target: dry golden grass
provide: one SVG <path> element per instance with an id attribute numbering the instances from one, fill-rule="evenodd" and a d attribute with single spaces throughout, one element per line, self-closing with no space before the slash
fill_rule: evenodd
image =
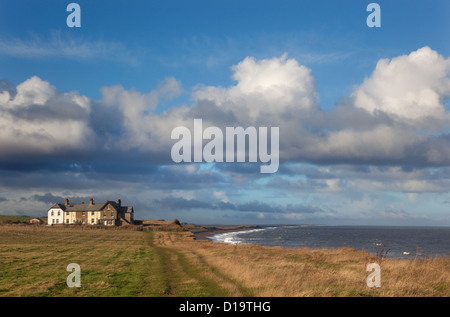
<path id="1" fill-rule="evenodd" d="M 277 247 L 265 247 L 254 245 L 230 245 L 205 241 L 195 241 L 187 234 L 164 233 L 159 236 L 158 243 L 168 248 L 173 248 L 186 253 L 200 256 L 212 267 L 223 275 L 240 284 L 241 289 L 246 289 L 254 296 L 294 297 L 301 296 L 383 296 L 387 297 L 412 296 L 450 296 L 450 258 L 433 258 L 422 260 L 384 259 L 381 265 L 381 287 L 368 287 L 366 281 L 369 272 L 365 272 L 367 264 L 377 261 L 373 254 L 348 248 L 325 250 L 297 249 L 289 249 Z"/>

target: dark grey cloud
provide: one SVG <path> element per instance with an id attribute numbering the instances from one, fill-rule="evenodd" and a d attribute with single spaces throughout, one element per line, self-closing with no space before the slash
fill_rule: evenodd
<path id="1" fill-rule="evenodd" d="M 88 203 L 92 198 L 96 202 L 105 202 L 108 200 L 113 200 L 120 199 L 120 195 L 112 195 L 108 196 L 104 194 L 99 195 L 98 193 L 93 193 L 92 195 L 86 196 L 80 195 L 74 192 L 65 192 L 64 195 L 56 195 L 50 192 L 43 194 L 35 194 L 31 196 L 27 197 L 21 197 L 20 200 L 22 202 L 38 202 L 46 204 L 49 207 L 56 203 L 64 203 L 65 199 L 69 199 L 69 203 Z"/>
<path id="2" fill-rule="evenodd" d="M 203 201 L 196 199 L 188 199 L 180 197 L 169 197 L 171 196 L 155 200 L 154 203 L 161 208 L 172 210 L 184 211 L 194 209 L 223 210 L 229 210 L 243 212 L 268 213 L 290 213 L 309 214 L 325 212 L 325 210 L 317 206 L 312 205 L 292 204 L 288 204 L 284 206 L 273 203 L 269 203 L 257 201 L 246 202 L 242 203 L 235 203 L 219 201 L 209 202 Z"/>
<path id="3" fill-rule="evenodd" d="M 158 206 L 172 210 L 178 210 L 183 209 L 181 210 L 200 209 L 215 209 L 218 207 L 208 202 L 204 202 L 194 199 L 189 200 L 184 198 L 178 197 L 168 197 L 153 201 Z"/>
<path id="4" fill-rule="evenodd" d="M 24 108 L 14 108 L 8 111 L 17 120 L 36 121 L 45 122 L 58 120 L 63 122 L 67 120 L 83 121 L 87 121 L 89 116 L 83 108 L 76 104 L 70 103 L 60 97 L 58 97 L 44 105 L 32 104 Z"/>
<path id="5" fill-rule="evenodd" d="M 64 202 L 65 198 L 61 196 L 56 196 L 51 193 L 47 193 L 42 195 L 37 195 L 37 194 L 32 196 L 32 199 L 36 201 L 43 202 L 49 204 L 60 203 Z"/>

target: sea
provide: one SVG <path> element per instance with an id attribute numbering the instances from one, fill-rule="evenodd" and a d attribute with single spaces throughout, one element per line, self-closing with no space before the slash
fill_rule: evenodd
<path id="1" fill-rule="evenodd" d="M 264 246 L 278 246 L 290 248 L 328 249 L 333 248 L 349 247 L 359 250 L 364 250 L 375 255 L 381 253 L 389 258 L 418 258 L 441 257 L 450 257 L 450 227 L 427 227 L 387 226 L 332 226 L 310 225 L 286 226 L 272 226 L 261 228 L 217 234 L 209 237 L 211 240 L 231 244 L 256 244 Z"/>

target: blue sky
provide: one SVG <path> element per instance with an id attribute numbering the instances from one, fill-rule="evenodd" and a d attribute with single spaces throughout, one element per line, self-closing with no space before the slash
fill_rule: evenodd
<path id="1" fill-rule="evenodd" d="M 381 28 L 369 28 L 366 24 L 368 1 L 77 1 L 81 8 L 81 28 L 69 28 L 66 24 L 68 1 L 1 1 L 0 6 L 0 75 L 1 145 L 4 150 L 0 158 L 0 212 L 12 214 L 43 214 L 51 204 L 69 197 L 74 201 L 121 199 L 125 203 L 134 205 L 138 218 L 177 218 L 183 221 L 201 223 L 292 223 L 450 225 L 448 188 L 450 155 L 448 110 L 450 91 L 450 45 L 448 40 L 450 5 L 447 1 L 376 1 L 381 7 Z M 195 116 L 215 125 L 254 126 L 264 124 L 280 127 L 280 169 L 273 175 L 261 175 L 256 164 L 174 164 L 170 159 L 170 131 L 179 124 L 192 122 Z M 253 89 L 255 83 L 270 83 L 263 89 Z"/>
<path id="2" fill-rule="evenodd" d="M 341 97 L 343 88 L 350 91 L 352 85 L 358 84 L 373 68 L 379 58 L 404 54 L 426 45 L 444 54 L 450 48 L 444 32 L 436 31 L 448 29 L 449 23 L 446 18 L 450 6 L 443 1 L 379 1 L 382 11 L 382 28 L 372 29 L 366 26 L 366 1 L 341 1 L 270 1 L 132 1 L 78 1 L 82 10 L 82 28 L 70 29 L 65 25 L 67 1 L 24 2 L 4 1 L 1 5 L 1 36 L 9 45 L 17 41 L 25 45 L 41 45 L 51 52 L 25 59 L 2 55 L 2 68 L 13 82 L 20 82 L 37 73 L 63 91 L 76 90 L 93 98 L 100 98 L 99 86 L 118 84 L 141 91 L 148 91 L 167 75 L 181 80 L 186 89 L 198 84 L 227 86 L 232 84 L 230 67 L 248 56 L 259 58 L 280 56 L 285 52 L 313 70 L 324 101 L 322 107 L 332 107 L 337 98 Z M 60 52 L 61 46 L 71 49 L 70 56 Z"/>

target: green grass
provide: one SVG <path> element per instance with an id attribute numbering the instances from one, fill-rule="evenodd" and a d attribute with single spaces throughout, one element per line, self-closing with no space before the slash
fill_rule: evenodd
<path id="1" fill-rule="evenodd" d="M 57 228 L 30 226 L 8 225 L 1 225 L 0 231 L 0 296 L 134 296 L 147 295 L 148 288 L 145 283 L 152 271 L 152 264 L 150 260 L 153 254 L 142 238 L 142 232 L 134 231 L 100 230 L 73 228 Z M 66 271 L 67 265 L 74 262 L 81 266 L 81 288 L 71 288 L 66 285 L 66 279 L 71 272 Z"/>
<path id="2" fill-rule="evenodd" d="M 204 276 L 202 269 L 196 267 L 197 263 L 193 263 L 186 254 L 177 250 L 157 245 L 153 241 L 155 233 L 129 230 L 98 230 L 79 227 L 64 228 L 15 225 L 0 225 L 0 297 L 13 296 L 117 296 L 135 297 L 140 296 L 225 296 L 229 294 L 219 286 L 212 278 Z M 81 269 L 81 287 L 68 287 L 65 279 L 72 273 L 65 270 L 69 263 L 78 263 Z"/>
<path id="3" fill-rule="evenodd" d="M 39 217 L 21 216 L 14 216 L 4 215 L 0 215 L 0 223 L 5 223 L 9 222 L 14 223 L 27 223 L 32 219 L 37 218 L 46 221 L 46 217 Z"/>

